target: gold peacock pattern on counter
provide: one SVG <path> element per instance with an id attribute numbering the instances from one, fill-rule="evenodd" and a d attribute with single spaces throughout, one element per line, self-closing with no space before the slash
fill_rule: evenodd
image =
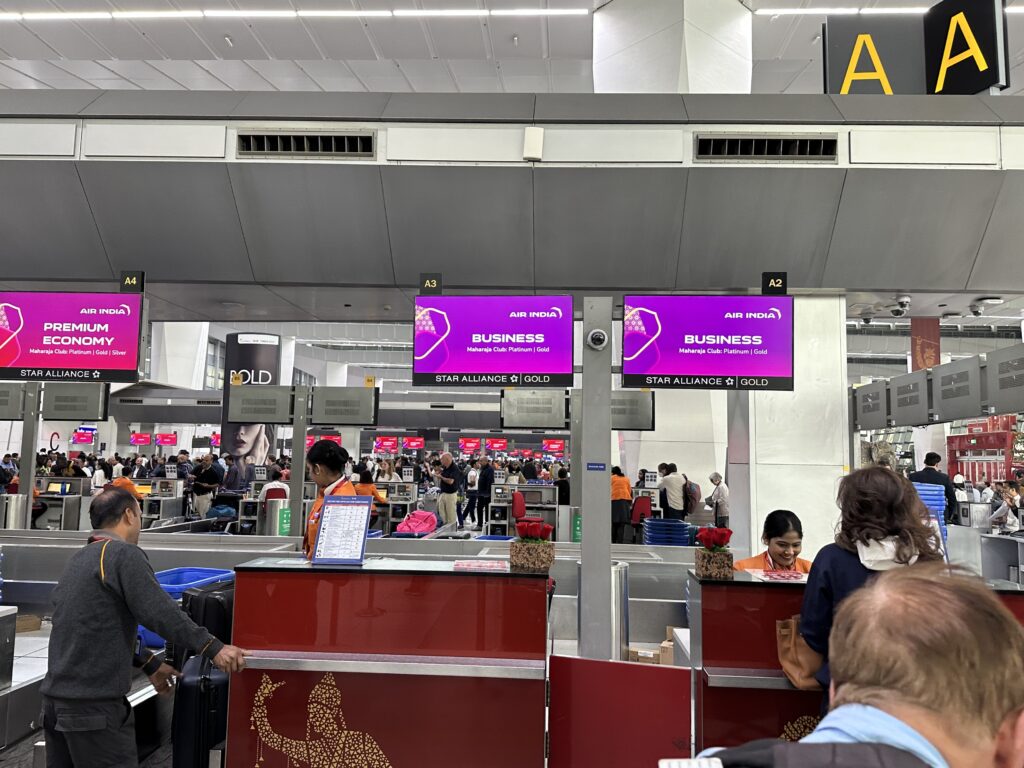
<path id="1" fill-rule="evenodd" d="M 392 768 L 390 761 L 372 736 L 364 732 L 348 730 L 342 710 L 342 695 L 332 673 L 327 673 L 313 688 L 309 697 L 305 740 L 291 739 L 276 732 L 269 721 L 267 703 L 284 682 L 274 683 L 268 675 L 264 674 L 254 699 L 251 717 L 251 728 L 256 731 L 259 739 L 256 768 L 264 761 L 264 747 L 284 754 L 287 759 L 289 768 L 293 765 L 305 768 Z"/>

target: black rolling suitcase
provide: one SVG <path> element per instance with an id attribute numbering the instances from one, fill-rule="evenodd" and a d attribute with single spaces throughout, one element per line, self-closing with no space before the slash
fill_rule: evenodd
<path id="1" fill-rule="evenodd" d="M 182 597 L 182 609 L 197 624 L 207 629 L 218 639 L 225 643 L 230 643 L 232 626 L 234 591 L 234 581 L 216 583 L 186 590 Z M 202 649 L 179 648 L 169 642 L 168 651 L 170 662 L 175 668 L 184 671 L 182 666 L 189 657 Z"/>
<path id="2" fill-rule="evenodd" d="M 172 724 L 173 768 L 196 768 L 208 765 L 210 750 L 225 740 L 226 736 L 228 701 L 228 676 L 203 656 L 193 656 L 185 662 L 176 686 Z"/>

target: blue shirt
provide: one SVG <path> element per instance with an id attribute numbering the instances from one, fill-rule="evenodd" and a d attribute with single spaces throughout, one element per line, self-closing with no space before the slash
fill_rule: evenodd
<path id="1" fill-rule="evenodd" d="M 848 704 L 835 709 L 826 716 L 812 734 L 802 739 L 800 743 L 819 744 L 836 744 L 865 743 L 886 745 L 909 752 L 933 768 L 949 768 L 948 763 L 934 746 L 918 732 L 898 719 L 874 707 L 857 704 Z"/>

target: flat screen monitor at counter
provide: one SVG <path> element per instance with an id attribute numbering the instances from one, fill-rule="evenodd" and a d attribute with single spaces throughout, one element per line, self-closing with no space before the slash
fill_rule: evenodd
<path id="1" fill-rule="evenodd" d="M 415 304 L 413 385 L 566 387 L 573 384 L 573 304 L 571 296 L 419 296 Z"/>
<path id="2" fill-rule="evenodd" d="M 622 382 L 624 387 L 653 387 L 716 390 L 768 390 L 791 391 L 793 386 L 794 299 L 789 296 L 628 296 L 624 297 L 622 352 Z"/>
<path id="3" fill-rule="evenodd" d="M 51 482 L 47 485 L 45 493 L 50 494 L 54 494 L 63 495 L 67 493 L 68 484 L 59 482 Z"/>
<path id="4" fill-rule="evenodd" d="M 66 293 L 0 292 L 0 379 L 40 381 L 133 382 L 138 380 L 139 347 L 141 330 L 142 295 L 121 293 Z"/>

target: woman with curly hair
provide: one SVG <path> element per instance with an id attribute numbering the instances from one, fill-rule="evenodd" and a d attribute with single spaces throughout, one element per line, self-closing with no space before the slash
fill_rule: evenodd
<path id="1" fill-rule="evenodd" d="M 827 692 L 831 679 L 828 661 L 829 639 L 835 613 L 843 600 L 866 583 L 877 573 L 922 562 L 942 560 L 940 536 L 927 522 L 928 514 L 912 483 L 884 467 L 875 466 L 855 471 L 841 481 L 837 499 L 841 517 L 834 543 L 826 546 L 817 555 L 811 569 L 801 612 L 800 633 L 809 646 L 824 657 L 824 664 L 815 677 Z"/>

